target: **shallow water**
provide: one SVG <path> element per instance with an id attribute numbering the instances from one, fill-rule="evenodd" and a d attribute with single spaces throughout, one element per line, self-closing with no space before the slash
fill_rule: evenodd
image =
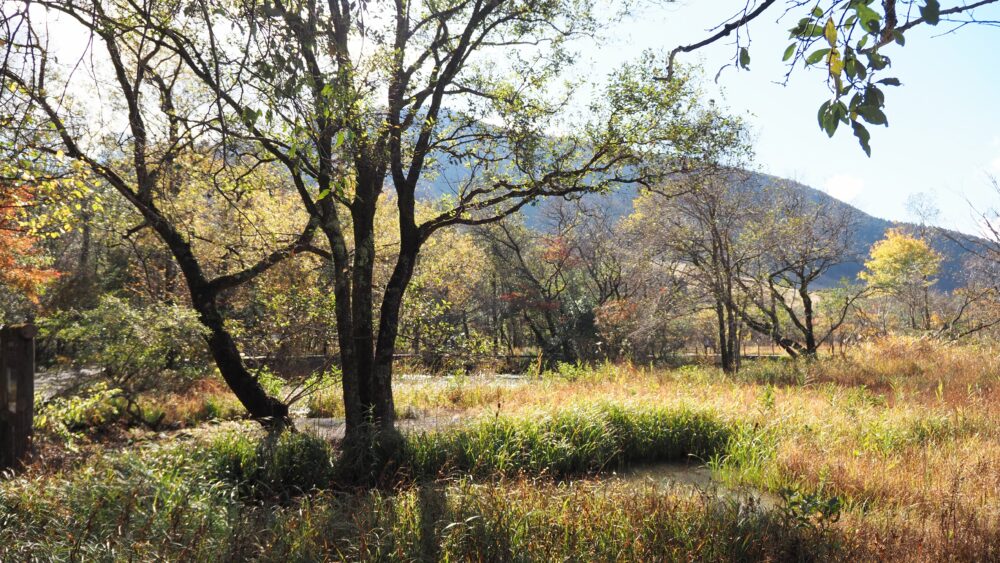
<path id="1" fill-rule="evenodd" d="M 673 463 L 657 463 L 640 465 L 612 475 L 607 478 L 629 483 L 651 485 L 658 488 L 671 489 L 678 486 L 693 489 L 699 492 L 714 495 L 719 498 L 736 500 L 756 503 L 762 508 L 770 510 L 780 505 L 780 499 L 774 494 L 748 487 L 732 487 L 717 480 L 707 466 L 699 464 Z"/>

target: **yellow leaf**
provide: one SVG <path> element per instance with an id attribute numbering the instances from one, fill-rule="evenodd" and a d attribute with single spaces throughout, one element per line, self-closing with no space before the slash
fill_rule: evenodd
<path id="1" fill-rule="evenodd" d="M 830 75 L 836 77 L 840 75 L 844 67 L 844 63 L 839 53 L 836 49 L 830 51 L 829 60 L 829 69 Z"/>
<path id="2" fill-rule="evenodd" d="M 828 42 L 831 48 L 836 47 L 837 39 L 837 32 L 836 27 L 831 16 L 827 22 L 824 29 L 824 35 Z"/>

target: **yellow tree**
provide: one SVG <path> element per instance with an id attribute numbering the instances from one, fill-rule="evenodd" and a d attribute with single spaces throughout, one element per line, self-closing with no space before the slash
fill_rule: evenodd
<path id="1" fill-rule="evenodd" d="M 869 258 L 865 263 L 865 270 L 859 274 L 860 278 L 869 284 L 874 290 L 898 297 L 907 306 L 911 328 L 919 328 L 918 317 L 924 331 L 931 329 L 931 321 L 929 293 L 930 287 L 936 283 L 943 257 L 922 239 L 911 236 L 901 229 L 891 229 L 886 232 L 885 238 L 877 242 L 871 247 Z"/>

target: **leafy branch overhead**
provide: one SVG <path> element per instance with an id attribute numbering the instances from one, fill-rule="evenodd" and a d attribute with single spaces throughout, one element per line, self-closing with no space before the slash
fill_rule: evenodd
<path id="1" fill-rule="evenodd" d="M 923 25 L 936 26 L 943 22 L 954 23 L 956 28 L 971 24 L 997 25 L 994 21 L 978 20 L 973 11 L 998 0 L 982 0 L 943 8 L 938 0 L 844 0 L 824 1 L 820 0 L 788 30 L 791 41 L 784 51 L 781 59 L 789 65 L 786 80 L 797 67 L 822 69 L 833 96 L 819 107 L 817 118 L 819 128 L 832 137 L 841 125 L 849 126 L 866 154 L 871 155 L 869 125 L 887 126 L 884 86 L 901 86 L 900 78 L 885 75 L 893 60 L 885 52 L 892 46 L 905 47 L 907 31 Z M 713 35 L 699 42 L 675 48 L 671 53 L 667 68 L 667 77 L 672 75 L 674 58 L 679 53 L 691 52 L 716 42 L 735 33 L 737 49 L 735 57 L 738 68 L 749 70 L 750 60 L 749 43 L 743 30 L 755 19 L 774 10 L 775 0 L 749 2 L 741 13 L 719 27 Z M 808 6 L 808 2 L 788 1 L 782 17 Z"/>

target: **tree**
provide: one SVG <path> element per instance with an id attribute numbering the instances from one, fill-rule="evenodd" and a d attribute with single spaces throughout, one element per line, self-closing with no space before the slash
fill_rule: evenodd
<path id="1" fill-rule="evenodd" d="M 487 352 L 498 346 L 498 342 L 490 343 L 489 338 L 480 331 L 490 329 L 487 309 L 489 298 L 489 260 L 483 248 L 477 244 L 473 233 L 466 229 L 449 229 L 428 240 L 420 255 L 403 308 L 400 335 L 414 353 L 420 355 L 431 364 L 440 364 L 448 354 L 473 354 Z"/>
<path id="2" fill-rule="evenodd" d="M 594 285 L 615 290 L 602 292 L 611 296 L 596 307 L 595 319 L 606 353 L 612 357 L 654 358 L 683 346 L 684 341 L 691 339 L 690 316 L 704 296 L 692 290 L 683 265 L 663 249 L 650 234 L 643 212 L 656 214 L 657 210 L 643 205 L 636 205 L 636 213 L 585 237 L 586 245 L 592 244 L 607 258 L 605 267 L 587 267 L 597 272 L 605 272 L 604 283 Z M 640 202 L 647 203 L 648 196 L 641 196 Z M 607 220 L 601 220 L 597 225 L 607 225 Z"/>
<path id="3" fill-rule="evenodd" d="M 242 137 L 284 165 L 292 175 L 303 206 L 324 234 L 336 300 L 348 439 L 364 437 L 370 428 L 393 428 L 392 370 L 402 306 L 420 251 L 429 238 L 445 227 L 494 223 L 543 197 L 611 189 L 622 184 L 649 184 L 668 172 L 718 159 L 737 136 L 738 124 L 698 105 L 698 92 L 685 80 L 656 82 L 653 59 L 621 69 L 583 117 L 574 114 L 570 102 L 577 90 L 561 83 L 572 60 L 570 41 L 593 33 L 605 23 L 589 4 L 568 0 L 534 0 L 519 2 L 463 0 L 443 3 L 277 3 L 224 5 L 210 12 L 195 2 L 169 21 L 141 14 L 141 22 L 169 39 L 163 45 L 215 94 L 211 104 L 224 108 L 217 117 L 229 135 Z M 398 218 L 398 242 L 388 282 L 379 292 L 373 282 L 377 253 L 374 221 L 383 191 L 391 187 Z M 449 167 L 461 170 L 448 178 L 454 186 L 437 215 L 421 220 L 417 215 L 418 190 L 431 174 L 449 175 Z M 236 25 L 239 35 L 221 31 Z"/>
<path id="4" fill-rule="evenodd" d="M 220 307 L 220 296 L 263 273 L 305 246 L 316 231 L 316 222 L 307 218 L 297 234 L 267 233 L 239 212 L 234 212 L 230 230 L 245 234 L 243 245 L 213 272 L 205 258 L 215 252 L 213 241 L 198 237 L 195 217 L 173 206 L 180 202 L 180 194 L 193 191 L 201 204 L 198 213 L 218 213 L 237 206 L 245 193 L 274 184 L 273 168 L 269 162 L 229 143 L 215 121 L 205 116 L 197 82 L 191 82 L 179 61 L 162 47 L 166 37 L 150 27 L 117 20 L 116 7 L 99 2 L 38 3 L 60 11 L 91 34 L 93 48 L 82 47 L 80 63 L 93 62 L 90 72 L 74 72 L 72 66 L 60 67 L 48 47 L 49 40 L 33 6 L 8 7 L 1 40 L 7 50 L 0 71 L 0 103 L 11 126 L 5 131 L 11 142 L 2 144 L 3 156 L 41 179 L 64 176 L 69 168 L 82 167 L 128 202 L 142 219 L 135 231 L 150 229 L 168 250 L 186 282 L 192 306 L 208 330 L 207 343 L 222 376 L 253 417 L 263 420 L 285 421 L 288 406 L 266 394 L 254 375 L 247 370 Z M 106 103 L 121 109 L 124 119 L 105 122 L 96 108 L 74 102 L 72 93 L 92 93 L 99 88 Z M 151 4 L 144 16 L 170 17 L 172 5 Z"/>
<path id="5" fill-rule="evenodd" d="M 603 309 L 605 313 L 605 328 L 610 328 L 609 321 L 632 309 L 625 301 L 636 293 L 635 276 L 620 245 L 623 241 L 615 220 L 604 207 L 579 200 L 554 199 L 545 203 L 531 225 L 508 220 L 492 228 L 482 228 L 476 233 L 489 252 L 505 302 L 511 309 L 508 314 L 523 321 L 530 329 L 531 336 L 545 361 L 577 362 L 616 353 L 615 349 L 602 348 L 596 324 L 596 313 Z"/>
<path id="6" fill-rule="evenodd" d="M 539 352 L 548 364 L 556 361 L 575 362 L 582 358 L 578 337 L 587 331 L 586 318 L 592 311 L 591 304 L 583 297 L 584 291 L 581 282 L 582 262 L 573 252 L 568 241 L 568 231 L 572 225 L 558 220 L 550 232 L 534 231 L 521 221 L 508 220 L 478 229 L 477 236 L 485 248 L 497 276 L 501 297 L 508 307 L 507 314 L 527 326 Z"/>
<path id="7" fill-rule="evenodd" d="M 0 181 L 0 285 L 20 294 L 30 301 L 37 302 L 39 292 L 42 286 L 58 277 L 58 272 L 52 270 L 35 258 L 37 239 L 25 225 L 25 210 L 31 206 L 34 199 L 33 189 L 25 185 L 8 184 Z"/>
<path id="8" fill-rule="evenodd" d="M 900 228 L 888 230 L 884 239 L 878 241 L 871 247 L 869 259 L 865 263 L 865 270 L 858 275 L 874 289 L 900 298 L 907 308 L 911 328 L 916 329 L 931 330 L 931 317 L 929 291 L 931 286 L 935 284 L 943 257 L 923 240 L 909 235 Z"/>
<path id="9" fill-rule="evenodd" d="M 821 346 L 829 340 L 845 321 L 852 307 L 865 293 L 864 288 L 847 285 L 817 294 L 814 286 L 835 267 L 851 259 L 855 220 L 853 209 L 829 203 L 817 204 L 810 201 L 802 194 L 779 185 L 767 187 L 759 193 L 759 205 L 770 210 L 767 216 L 758 221 L 752 243 L 762 246 L 754 265 L 738 282 L 749 303 L 743 310 L 742 318 L 752 329 L 768 336 L 792 357 L 803 355 L 813 358 Z M 822 317 L 816 300 L 824 303 Z"/>
<path id="10" fill-rule="evenodd" d="M 945 231 L 944 236 L 970 254 L 964 265 L 966 282 L 965 287 L 958 291 L 950 312 L 945 314 L 945 318 L 938 333 L 957 339 L 1000 325 L 1000 284 L 998 284 L 1000 269 L 1000 228 L 997 223 L 1000 212 L 996 207 L 982 209 L 972 209 L 973 216 L 977 218 L 980 226 L 979 236 L 965 235 Z M 989 182 L 995 194 L 1000 196 L 1000 181 L 991 176 Z M 970 322 L 969 316 L 974 317 Z"/>
<path id="11" fill-rule="evenodd" d="M 740 178 L 745 174 L 737 170 L 727 170 L 717 174 L 681 176 L 661 189 L 655 190 L 636 204 L 636 211 L 631 220 L 642 223 L 647 239 L 666 261 L 674 261 L 683 265 L 677 269 L 687 280 L 689 285 L 701 291 L 707 298 L 703 305 L 713 309 L 716 320 L 718 348 L 723 369 L 727 371 L 738 371 L 743 329 L 741 313 L 745 305 L 740 289 L 740 280 L 760 254 L 760 245 L 747 244 L 750 226 L 759 223 L 764 214 L 763 208 L 755 204 L 753 191 L 741 189 Z"/>
<path id="12" fill-rule="evenodd" d="M 330 260 L 349 439 L 365 436 L 370 428 L 393 428 L 392 367 L 402 304 L 423 244 L 443 227 L 494 223 L 542 197 L 611 189 L 619 184 L 648 184 L 674 170 L 696 168 L 721 157 L 739 134 L 739 124 L 698 103 L 698 93 L 685 78 L 656 82 L 654 69 L 664 63 L 651 58 L 620 70 L 582 116 L 569 104 L 577 89 L 562 83 L 572 59 L 571 40 L 593 34 L 605 23 L 589 4 L 568 0 L 532 0 L 524 3 L 461 0 L 447 3 L 216 3 L 181 1 L 107 5 L 83 0 L 37 2 L 94 32 L 128 118 L 128 147 L 118 146 L 116 154 L 129 154 L 130 174 L 122 174 L 77 142 L 65 107 L 45 94 L 38 75 L 48 62 L 40 26 L 29 27 L 28 44 L 13 33 L 8 44 L 21 49 L 26 66 L 4 69 L 5 78 L 55 129 L 67 155 L 87 162 L 137 208 L 168 246 L 188 281 L 193 303 L 212 330 L 217 359 L 231 385 L 255 414 L 283 415 L 284 408 L 263 396 L 241 365 L 217 309 L 218 292 L 247 281 L 305 246 Z M 282 166 L 310 220 L 299 236 L 240 271 L 209 280 L 185 238 L 151 200 L 179 146 L 185 149 L 201 144 L 228 161 L 238 157 Z M 375 290 L 375 218 L 385 189 L 393 189 L 400 237 L 385 287 Z M 463 169 L 439 214 L 417 222 L 417 190 L 432 173 L 446 173 L 447 164 Z M 314 229 L 322 233 L 325 247 L 309 244 Z M 21 20 L 32 25 L 27 8 Z"/>

